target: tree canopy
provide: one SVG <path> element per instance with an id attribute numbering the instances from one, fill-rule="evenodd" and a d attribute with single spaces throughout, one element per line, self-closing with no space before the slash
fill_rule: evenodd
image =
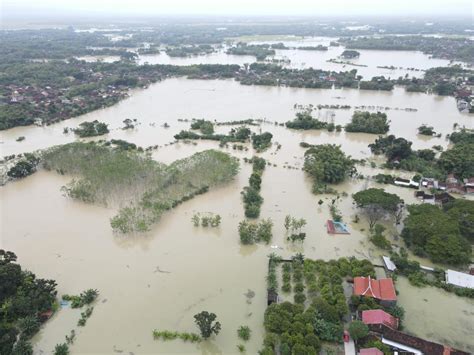
<path id="1" fill-rule="evenodd" d="M 314 179 L 316 183 L 340 183 L 347 177 L 355 172 L 355 166 L 353 161 L 350 156 L 346 156 L 339 146 L 332 144 L 325 144 L 323 145 L 317 145 L 312 147 L 305 152 L 305 159 L 304 168 Z"/>
<path id="2" fill-rule="evenodd" d="M 205 339 L 209 338 L 213 333 L 217 335 L 220 331 L 222 325 L 218 322 L 213 323 L 217 317 L 214 313 L 211 313 L 207 311 L 203 311 L 195 315 L 194 314 L 195 321 L 201 332 L 201 336 Z"/>
<path id="3" fill-rule="evenodd" d="M 398 195 L 385 192 L 384 189 L 372 188 L 357 192 L 352 196 L 358 208 L 363 209 L 367 216 L 369 221 L 369 227 L 372 229 L 378 221 L 386 215 L 391 214 L 395 215 L 403 203 L 403 200 Z"/>
<path id="4" fill-rule="evenodd" d="M 452 148 L 442 152 L 438 161 L 439 165 L 448 173 L 452 173 L 459 178 L 469 178 L 474 176 L 474 143 L 459 143 L 454 145 Z"/>
<path id="5" fill-rule="evenodd" d="M 375 134 L 384 134 L 388 132 L 389 128 L 389 122 L 386 114 L 381 112 L 371 113 L 367 111 L 355 111 L 353 115 L 350 123 L 345 126 L 345 130 L 348 132 L 361 132 Z"/>
<path id="6" fill-rule="evenodd" d="M 39 329 L 39 315 L 45 311 L 51 310 L 56 299 L 56 282 L 52 280 L 40 279 L 30 272 L 22 269 L 20 265 L 16 263 L 17 257 L 13 252 L 7 251 L 0 249 L 0 354 L 29 354 L 30 345 L 29 340 Z"/>
<path id="7" fill-rule="evenodd" d="M 464 264 L 469 262 L 471 254 L 471 247 L 461 233 L 460 223 L 465 228 L 465 216 L 467 209 L 463 206 L 452 207 L 452 212 L 445 213 L 437 206 L 429 204 L 408 205 L 409 216 L 404 220 L 404 228 L 402 232 L 402 236 L 409 247 L 418 255 L 427 255 L 432 261 L 450 264 Z"/>

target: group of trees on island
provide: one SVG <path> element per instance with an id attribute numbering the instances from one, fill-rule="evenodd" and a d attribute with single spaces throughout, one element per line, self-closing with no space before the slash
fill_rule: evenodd
<path id="1" fill-rule="evenodd" d="M 333 131 L 335 128 L 335 124 L 322 121 L 317 119 L 312 116 L 310 110 L 304 110 L 306 111 L 296 113 L 296 116 L 294 120 L 286 122 L 286 127 L 291 129 L 304 130 L 309 130 L 313 129 L 317 130 L 322 129 L 326 129 L 329 131 Z"/>
<path id="2" fill-rule="evenodd" d="M 95 120 L 91 122 L 86 121 L 81 123 L 78 127 L 73 130 L 75 134 L 82 138 L 89 137 L 91 137 L 103 135 L 109 133 L 108 125 L 104 123 Z"/>
<path id="3" fill-rule="evenodd" d="M 245 216 L 248 218 L 258 218 L 260 214 L 260 209 L 263 202 L 263 198 L 260 194 L 262 180 L 262 176 L 266 165 L 265 159 L 255 156 L 252 159 L 248 160 L 252 165 L 252 173 L 249 178 L 249 186 L 244 187 L 242 194 L 245 212 Z"/>
<path id="4" fill-rule="evenodd" d="M 199 134 L 190 130 L 188 131 L 183 130 L 174 136 L 175 139 L 180 140 L 208 140 L 219 141 L 220 146 L 224 146 L 228 143 L 245 143 L 251 138 L 253 143 L 254 136 L 249 128 L 245 126 L 241 126 L 230 130 L 228 134 L 216 134 L 214 131 L 214 123 L 208 120 L 203 119 L 194 120 L 191 124 L 191 130 L 199 130 L 202 134 Z M 260 145 L 257 136 L 255 148 L 263 150 L 268 147 L 264 145 Z M 249 124 L 247 120 L 245 121 L 240 121 L 244 124 Z M 269 142 L 265 141 L 266 145 Z M 268 138 L 266 135 L 264 138 Z"/>
<path id="5" fill-rule="evenodd" d="M 388 132 L 390 127 L 386 114 L 381 112 L 371 113 L 367 111 L 355 111 L 350 122 L 345 127 L 345 131 L 350 132 L 361 132 L 375 134 L 384 134 Z M 304 130 L 313 130 L 326 129 L 330 132 L 335 131 L 339 132 L 343 129 L 341 125 L 336 125 L 331 122 L 321 121 L 313 117 L 310 110 L 304 110 L 306 111 L 296 113 L 296 116 L 294 120 L 286 122 L 286 127 L 291 129 Z"/>
<path id="6" fill-rule="evenodd" d="M 270 45 L 266 44 L 248 44 L 244 42 L 240 42 L 233 46 L 227 49 L 227 54 L 236 55 L 242 55 L 255 56 L 258 61 L 262 61 L 268 56 L 272 56 L 276 53 L 274 49 Z"/>
<path id="7" fill-rule="evenodd" d="M 390 127 L 387 118 L 387 114 L 381 112 L 371 113 L 367 111 L 355 111 L 350 122 L 345 127 L 346 132 L 360 132 L 376 134 L 384 134 L 388 132 Z"/>
<path id="8" fill-rule="evenodd" d="M 40 158 L 34 154 L 30 153 L 25 153 L 22 158 L 19 159 L 7 172 L 7 176 L 13 179 L 20 179 L 30 175 L 36 172 L 38 164 L 40 163 Z"/>
<path id="9" fill-rule="evenodd" d="M 356 171 L 354 162 L 350 156 L 346 156 L 339 146 L 332 144 L 314 145 L 306 151 L 305 154 L 304 170 L 314 179 L 313 191 L 317 191 L 318 184 L 325 184 L 323 183 L 336 184 L 342 182 L 349 176 L 354 175 Z"/>
<path id="10" fill-rule="evenodd" d="M 269 244 L 272 238 L 273 234 L 272 235 L 273 221 L 269 218 L 267 219 L 263 219 L 258 222 L 251 222 L 244 220 L 239 223 L 238 230 L 240 238 L 241 244 L 248 245 L 260 242 L 265 242 L 263 243 Z"/>
<path id="11" fill-rule="evenodd" d="M 206 44 L 201 44 L 199 45 L 182 46 L 174 47 L 168 47 L 165 51 L 168 56 L 173 57 L 188 57 L 193 56 L 213 53 L 215 51 L 213 46 Z"/>
<path id="12" fill-rule="evenodd" d="M 375 155 L 384 154 L 387 158 L 386 167 L 418 172 L 428 177 L 442 178 L 449 174 L 453 174 L 460 179 L 468 178 L 474 176 L 474 155 L 470 153 L 474 150 L 474 143 L 471 142 L 474 133 L 465 131 L 455 132 L 449 137 L 456 141 L 453 147 L 441 153 L 438 159 L 436 159 L 436 152 L 430 149 L 424 149 L 415 151 L 411 149 L 412 143 L 406 139 L 392 135 L 386 136 L 381 136 L 373 143 L 368 146 Z"/>
<path id="13" fill-rule="evenodd" d="M 422 124 L 422 125 L 418 127 L 418 134 L 428 136 L 435 136 L 436 134 L 433 127 L 431 126 L 425 125 L 427 124 Z"/>

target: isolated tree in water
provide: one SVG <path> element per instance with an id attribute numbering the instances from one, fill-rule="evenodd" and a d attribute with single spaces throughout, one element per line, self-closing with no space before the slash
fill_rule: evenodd
<path id="1" fill-rule="evenodd" d="M 195 315 L 194 314 L 195 321 L 199 328 L 200 328 L 201 336 L 205 339 L 209 338 L 213 333 L 218 334 L 221 328 L 221 324 L 218 322 L 213 323 L 217 317 L 214 313 L 210 313 L 206 311 L 203 311 Z"/>

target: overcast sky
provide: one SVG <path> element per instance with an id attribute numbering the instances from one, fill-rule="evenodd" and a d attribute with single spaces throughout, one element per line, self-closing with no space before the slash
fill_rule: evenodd
<path id="1" fill-rule="evenodd" d="M 308 15 L 315 16 L 338 15 L 400 15 L 427 16 L 452 15 L 474 16 L 473 9 L 474 0 L 0 0 L 1 12 L 4 19 L 24 13 L 41 15 L 50 14 L 68 13 L 74 15 L 81 13 L 109 15 L 232 15 Z"/>

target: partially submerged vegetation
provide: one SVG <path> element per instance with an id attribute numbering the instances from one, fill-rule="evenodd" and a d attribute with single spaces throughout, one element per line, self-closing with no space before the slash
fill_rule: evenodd
<path id="1" fill-rule="evenodd" d="M 383 154 L 387 157 L 386 167 L 418 172 L 426 176 L 438 178 L 442 178 L 449 174 L 453 174 L 460 179 L 469 178 L 474 176 L 474 155 L 470 153 L 474 150 L 474 143 L 469 142 L 473 133 L 465 134 L 461 133 L 461 135 L 455 135 L 455 140 L 459 139 L 452 148 L 441 153 L 440 157 L 436 160 L 436 152 L 430 149 L 425 149 L 414 151 L 411 149 L 412 142 L 400 137 L 396 138 L 393 134 L 385 137 L 380 136 L 375 142 L 369 145 L 372 152 L 377 155 Z"/>
<path id="2" fill-rule="evenodd" d="M 326 183 L 335 184 L 342 182 L 348 177 L 354 175 L 356 171 L 354 161 L 341 150 L 340 146 L 329 144 L 325 144 L 321 145 L 314 145 L 305 152 L 304 170 L 314 179 L 313 191 L 316 192 L 319 190 L 319 186 Z"/>
<path id="3" fill-rule="evenodd" d="M 306 233 L 302 231 L 302 230 L 307 223 L 305 219 L 303 218 L 298 218 L 300 219 L 290 216 L 292 215 L 287 215 L 286 217 L 285 215 L 284 225 L 286 232 L 290 234 L 288 235 L 287 236 L 287 240 L 291 240 L 292 242 L 299 241 L 303 241 L 306 237 Z"/>
<path id="4" fill-rule="evenodd" d="M 57 293 L 56 289 L 57 283 L 53 280 L 37 278 L 35 274 L 22 268 L 20 264 L 16 263 L 17 256 L 12 252 L 0 249 L 0 353 L 4 354 L 33 355 L 33 350 L 30 340 L 39 330 L 42 322 L 48 319 L 57 307 L 56 298 Z"/>
<path id="5" fill-rule="evenodd" d="M 273 222 L 269 217 L 268 219 L 263 219 L 257 223 L 258 222 L 250 222 L 245 220 L 240 222 L 238 228 L 241 244 L 248 245 L 260 242 L 265 242 L 263 243 L 269 244 L 273 236 L 272 232 Z"/>
<path id="6" fill-rule="evenodd" d="M 88 305 L 95 301 L 95 300 L 98 296 L 99 292 L 97 290 L 93 289 L 88 289 L 77 296 L 77 295 L 68 295 L 66 294 L 61 297 L 65 301 L 70 301 L 71 303 L 71 308 L 81 308 L 86 305 Z"/>
<path id="7" fill-rule="evenodd" d="M 80 123 L 78 128 L 74 129 L 74 133 L 80 137 L 83 138 L 87 137 L 91 137 L 103 135 L 109 133 L 108 125 L 104 123 L 95 120 L 91 122 L 89 122 L 85 121 L 85 122 Z"/>
<path id="8" fill-rule="evenodd" d="M 109 204 L 116 202 L 123 206 L 111 221 L 112 229 L 124 233 L 148 230 L 152 224 L 156 222 L 164 212 L 197 195 L 205 192 L 211 187 L 231 180 L 238 172 L 238 161 L 225 153 L 212 150 L 197 153 L 190 157 L 175 162 L 167 166 L 154 161 L 147 155 L 134 150 L 130 151 L 117 150 L 95 143 L 82 143 L 78 142 L 52 148 L 44 153 L 44 165 L 48 169 L 57 171 L 62 174 L 70 174 L 80 178 L 75 179 L 63 189 L 68 196 L 84 201 Z"/>
<path id="9" fill-rule="evenodd" d="M 388 132 L 389 128 L 389 122 L 386 114 L 381 112 L 371 113 L 367 111 L 355 111 L 350 122 L 345 127 L 346 132 L 361 132 L 375 134 L 384 134 Z"/>
<path id="10" fill-rule="evenodd" d="M 206 44 L 201 44 L 199 45 L 182 46 L 174 47 L 169 47 L 165 50 L 166 54 L 172 57 L 187 57 L 208 54 L 212 53 L 216 50 L 210 45 Z"/>
<path id="11" fill-rule="evenodd" d="M 193 343 L 202 341 L 202 339 L 199 335 L 195 333 L 181 332 L 164 330 L 162 331 L 157 330 L 153 330 L 153 338 L 156 340 L 160 340 L 167 341 L 174 340 L 179 338 L 185 342 L 189 342 Z"/>
<path id="12" fill-rule="evenodd" d="M 266 165 L 265 159 L 255 156 L 249 161 L 252 163 L 252 173 L 249 178 L 249 186 L 246 186 L 242 192 L 243 200 L 245 211 L 245 216 L 248 218 L 258 218 L 260 214 L 260 209 L 263 202 L 263 198 L 260 194 L 262 180 L 262 176 Z"/>
<path id="13" fill-rule="evenodd" d="M 378 221 L 388 216 L 395 218 L 396 222 L 399 222 L 405 202 L 397 195 L 386 192 L 383 189 L 371 188 L 357 192 L 353 196 L 354 202 L 356 203 L 357 207 L 361 209 L 367 217 L 369 224 L 369 228 L 372 230 Z"/>
<path id="14" fill-rule="evenodd" d="M 37 155 L 29 153 L 25 153 L 22 158 L 19 159 L 7 172 L 7 176 L 12 179 L 18 179 L 23 178 L 32 174 L 37 171 L 37 167 L 40 161 L 40 159 Z"/>
<path id="15" fill-rule="evenodd" d="M 258 61 L 262 61 L 268 56 L 275 55 L 275 50 L 271 48 L 269 44 L 255 45 L 250 45 L 244 42 L 239 42 L 235 46 L 231 47 L 227 50 L 227 54 L 236 55 L 242 55 L 255 56 Z"/>
<path id="16" fill-rule="evenodd" d="M 286 127 L 291 129 L 304 130 L 308 130 L 313 129 L 317 130 L 322 129 L 326 129 L 329 131 L 333 131 L 335 128 L 334 124 L 318 120 L 312 116 L 310 110 L 304 110 L 306 111 L 296 113 L 296 116 L 294 120 L 286 122 Z"/>
<path id="17" fill-rule="evenodd" d="M 200 225 L 203 227 L 212 227 L 214 228 L 219 226 L 221 222 L 221 217 L 219 214 L 207 213 L 197 213 L 195 214 L 194 214 L 191 220 L 192 220 L 194 226 L 197 227 Z"/>
<path id="18" fill-rule="evenodd" d="M 404 228 L 401 235 L 407 245 L 415 254 L 428 257 L 434 262 L 448 264 L 460 265 L 469 263 L 472 254 L 470 245 L 468 241 L 473 239 L 473 218 L 474 202 L 465 200 L 457 200 L 446 205 L 443 211 L 439 206 L 429 204 L 413 205 L 408 206 L 409 215 L 404 222 Z"/>

